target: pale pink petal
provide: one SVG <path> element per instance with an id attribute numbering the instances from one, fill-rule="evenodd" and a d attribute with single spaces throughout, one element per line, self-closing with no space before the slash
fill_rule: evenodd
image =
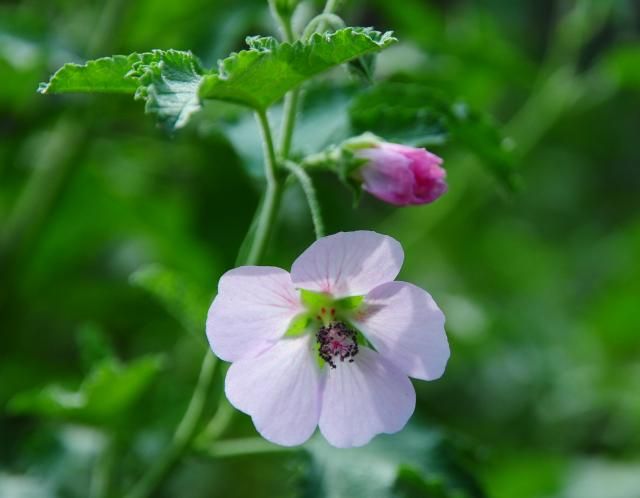
<path id="1" fill-rule="evenodd" d="M 209 310 L 206 327 L 207 336 L 212 349 L 217 356 L 227 361 L 233 361 L 246 357 L 254 356 L 272 345 L 277 340 L 284 335 L 293 318 L 303 310 L 299 297 L 299 293 L 292 284 L 289 273 L 279 268 L 259 266 L 245 266 L 230 270 L 220 278 L 218 293 Z"/>
<path id="2" fill-rule="evenodd" d="M 329 443 L 339 448 L 362 446 L 371 440 L 376 434 L 397 432 L 405 426 L 415 408 L 415 391 L 408 377 L 374 351 L 362 346 L 353 363 L 339 362 L 336 369 L 328 369 L 326 377 L 319 423 L 320 430 Z"/>
<path id="3" fill-rule="evenodd" d="M 225 384 L 225 393 L 232 405 L 251 416 L 257 431 L 267 440 L 285 446 L 301 445 L 312 435 L 318 423 L 322 382 L 321 372 L 312 347 L 313 335 L 306 335 L 301 337 L 281 340 L 271 348 L 256 357 L 243 359 L 233 363 L 227 373 Z"/>
<path id="4" fill-rule="evenodd" d="M 382 147 L 359 150 L 356 156 L 370 161 L 361 168 L 361 172 L 364 190 L 384 201 L 395 205 L 402 206 L 409 204 L 413 200 L 414 192 L 414 176 L 410 169 L 410 160 L 399 153 L 382 146 Z"/>
<path id="5" fill-rule="evenodd" d="M 438 378 L 443 374 L 450 352 L 444 327 L 445 317 L 432 298 L 426 291 L 412 284 L 401 282 L 389 282 L 373 289 L 365 298 L 362 310 L 354 319 L 354 323 L 366 336 L 380 354 L 390 361 L 405 374 L 418 379 L 431 380 Z"/>
<path id="6" fill-rule="evenodd" d="M 393 280 L 399 272 L 403 261 L 404 255 L 401 245 L 393 238 L 370 231 L 356 231 L 352 232 L 342 232 L 319 239 L 300 255 L 293 264 L 291 274 L 292 281 L 296 287 L 312 291 L 329 293 L 337 298 L 365 294 L 378 285 Z"/>

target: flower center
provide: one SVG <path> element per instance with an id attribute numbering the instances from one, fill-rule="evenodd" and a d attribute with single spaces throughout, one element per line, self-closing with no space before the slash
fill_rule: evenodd
<path id="1" fill-rule="evenodd" d="M 320 328 L 316 335 L 317 340 L 319 344 L 319 356 L 329 364 L 332 368 L 336 368 L 335 358 L 339 358 L 342 363 L 346 359 L 352 363 L 354 357 L 358 352 L 358 345 L 356 339 L 356 331 L 349 329 L 343 322 L 332 322 L 327 325 Z"/>

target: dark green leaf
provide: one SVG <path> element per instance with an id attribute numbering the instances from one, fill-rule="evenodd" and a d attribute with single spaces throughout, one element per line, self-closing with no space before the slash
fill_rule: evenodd
<path id="1" fill-rule="evenodd" d="M 474 479 L 460 463 L 461 458 L 451 443 L 438 432 L 408 426 L 400 434 L 379 436 L 363 448 L 343 449 L 332 448 L 322 437 L 315 437 L 304 447 L 312 457 L 305 482 L 304 497 L 339 498 L 347 497 L 360 498 L 389 498 L 397 496 L 417 496 L 439 498 L 480 498 L 484 496 Z M 416 487 L 421 491 L 430 490 L 433 494 L 410 495 L 405 490 Z"/>
<path id="2" fill-rule="evenodd" d="M 83 365 L 88 369 L 93 365 L 98 363 L 103 360 L 108 358 L 112 358 L 116 356 L 113 349 L 112 345 L 104 331 L 98 324 L 89 322 L 81 325 L 76 334 L 76 340 L 82 361 Z"/>
<path id="3" fill-rule="evenodd" d="M 110 425 L 131 406 L 150 384 L 160 370 L 163 360 L 158 356 L 147 356 L 125 365 L 111 358 L 98 363 L 77 390 L 70 390 L 57 385 L 50 385 L 40 390 L 22 393 L 13 398 L 8 408 L 14 413 L 29 414 L 95 425 Z"/>
<path id="4" fill-rule="evenodd" d="M 612 79 L 619 85 L 631 88 L 640 88 L 640 43 L 629 43 L 631 44 L 622 45 L 614 48 L 604 56 L 601 63 L 602 71 L 606 76 Z"/>
<path id="5" fill-rule="evenodd" d="M 254 37 L 246 39 L 250 49 L 236 53 L 220 62 L 219 73 L 206 76 L 199 91 L 202 98 L 223 100 L 242 104 L 262 111 L 282 98 L 286 93 L 317 74 L 367 54 L 378 52 L 396 41 L 390 32 L 382 33 L 366 28 L 345 28 L 332 33 L 316 33 L 307 42 L 281 43 L 271 37 Z"/>
<path id="6" fill-rule="evenodd" d="M 162 304 L 169 313 L 180 322 L 187 331 L 199 337 L 203 337 L 208 306 L 211 301 L 211 296 L 192 282 L 187 281 L 183 276 L 169 269 L 154 264 L 143 268 L 135 272 L 131 277 L 131 282 L 147 291 Z"/>
<path id="7" fill-rule="evenodd" d="M 519 183 L 508 144 L 490 120 L 444 94 L 423 84 L 410 82 L 394 82 L 389 81 L 380 84 L 364 92 L 355 98 L 350 109 L 351 122 L 355 132 L 370 131 L 388 140 L 402 142 L 424 147 L 443 143 L 449 140 L 460 143 L 476 154 L 498 179 L 510 189 L 515 189 Z"/>

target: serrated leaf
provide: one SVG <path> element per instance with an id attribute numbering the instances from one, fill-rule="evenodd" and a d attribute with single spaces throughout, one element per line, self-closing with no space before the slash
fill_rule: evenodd
<path id="1" fill-rule="evenodd" d="M 139 61 L 135 62 L 127 77 L 136 79 L 139 85 L 135 94 L 136 100 L 145 100 L 145 112 L 155 114 L 160 122 L 171 130 L 183 127 L 192 115 L 201 109 L 201 105 L 198 91 L 204 72 L 198 60 L 192 53 L 173 50 L 162 51 L 156 50 L 151 53 L 143 54 Z"/>
<path id="2" fill-rule="evenodd" d="M 306 477 L 303 496 L 307 498 L 321 497 L 326 498 L 358 497 L 375 498 L 391 498 L 401 495 L 398 481 L 406 481 L 409 475 L 421 490 L 428 489 L 440 491 L 433 497 L 446 498 L 480 498 L 484 496 L 476 481 L 460 463 L 461 456 L 457 455 L 452 444 L 439 432 L 411 426 L 394 435 L 380 435 L 363 448 L 341 449 L 332 448 L 323 438 L 315 436 L 304 447 L 311 457 Z"/>
<path id="3" fill-rule="evenodd" d="M 514 162 L 506 141 L 488 117 L 479 114 L 458 101 L 450 98 L 442 92 L 420 83 L 391 81 L 381 83 L 357 96 L 350 107 L 351 122 L 356 133 L 370 131 L 388 140 L 402 142 L 425 147 L 446 142 L 448 140 L 466 147 L 479 157 L 497 179 L 511 190 L 517 189 L 520 181 L 514 167 Z"/>
<path id="4" fill-rule="evenodd" d="M 117 55 L 90 61 L 82 65 L 76 64 L 67 64 L 55 73 L 48 83 L 42 83 L 39 88 L 39 93 L 135 93 L 135 98 L 145 101 L 145 112 L 157 115 L 158 120 L 170 130 L 184 126 L 190 117 L 201 108 L 198 90 L 204 71 L 196 57 L 190 52 L 171 50 L 156 50 L 146 53 L 134 53 L 127 56 Z"/>
<path id="5" fill-rule="evenodd" d="M 124 413 L 149 385 L 161 368 L 162 360 L 160 356 L 145 356 L 125 365 L 112 358 L 103 361 L 96 365 L 77 390 L 70 390 L 57 385 L 50 385 L 42 389 L 19 394 L 10 401 L 9 408 L 13 413 L 29 414 L 100 426 L 109 425 L 115 422 L 120 414 Z"/>
<path id="6" fill-rule="evenodd" d="M 150 265 L 135 272 L 130 279 L 133 284 L 140 287 L 148 292 L 189 332 L 199 337 L 203 337 L 207 310 L 212 297 L 206 292 L 176 272 L 158 265 Z"/>
<path id="7" fill-rule="evenodd" d="M 134 93 L 139 86 L 136 80 L 125 77 L 132 68 L 134 63 L 140 60 L 141 54 L 134 53 L 127 56 L 119 55 L 92 60 L 84 64 L 67 63 L 54 74 L 47 83 L 41 83 L 37 91 L 43 94 L 72 93 L 87 93 L 91 92 L 106 93 Z"/>
<path id="8" fill-rule="evenodd" d="M 396 41 L 391 32 L 381 33 L 368 28 L 346 28 L 330 33 L 316 33 L 307 42 L 281 43 L 271 37 L 255 37 L 247 39 L 250 48 L 234 54 L 220 62 L 218 73 L 205 76 L 200 89 L 201 98 L 224 100 L 237 103 L 260 110 L 264 110 L 283 97 L 286 93 L 317 74 L 367 54 L 378 52 Z"/>

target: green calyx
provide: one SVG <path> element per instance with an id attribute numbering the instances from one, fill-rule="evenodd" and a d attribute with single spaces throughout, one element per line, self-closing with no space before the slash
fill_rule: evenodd
<path id="1" fill-rule="evenodd" d="M 339 321 L 349 324 L 353 315 L 361 306 L 364 300 L 364 296 L 353 296 L 337 299 L 328 294 L 324 293 L 305 290 L 300 290 L 301 301 L 307 310 L 294 318 L 285 334 L 285 337 L 290 337 L 302 335 L 308 331 L 310 327 L 319 328 L 335 321 Z"/>

